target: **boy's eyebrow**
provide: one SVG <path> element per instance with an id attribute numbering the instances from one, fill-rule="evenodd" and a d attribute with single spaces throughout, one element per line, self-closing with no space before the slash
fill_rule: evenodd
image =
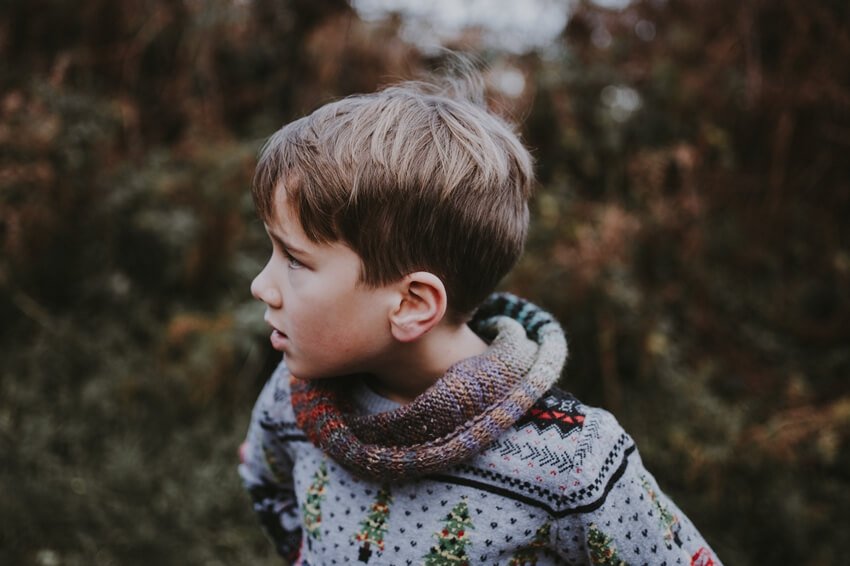
<path id="1" fill-rule="evenodd" d="M 292 245 L 285 240 L 285 239 L 275 232 L 267 225 L 265 227 L 268 234 L 271 239 L 281 247 L 289 252 L 294 253 L 300 255 L 309 255 L 307 251 Z"/>

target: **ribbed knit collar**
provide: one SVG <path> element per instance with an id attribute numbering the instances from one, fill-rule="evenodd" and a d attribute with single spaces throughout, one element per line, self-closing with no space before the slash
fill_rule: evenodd
<path id="1" fill-rule="evenodd" d="M 451 366 L 435 384 L 409 404 L 392 411 L 375 414 L 358 414 L 344 401 L 351 398 L 351 378 L 310 381 L 291 378 L 292 402 L 298 425 L 313 443 L 354 474 L 374 481 L 407 479 L 441 471 L 475 455 L 515 422 L 558 380 L 567 355 L 566 342 L 561 327 L 553 317 L 532 304 L 509 294 L 494 294 L 480 307 L 469 324 L 474 331 L 491 343 L 482 355 L 465 359 Z"/>

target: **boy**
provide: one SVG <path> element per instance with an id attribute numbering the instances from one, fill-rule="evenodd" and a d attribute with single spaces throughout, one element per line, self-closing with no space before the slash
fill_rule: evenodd
<path id="1" fill-rule="evenodd" d="M 518 259 L 524 244 L 533 179 L 531 156 L 505 122 L 487 112 L 476 86 L 409 83 L 330 104 L 276 132 L 263 151 L 254 180 L 253 198 L 273 244 L 272 258 L 251 285 L 253 295 L 266 303 L 272 343 L 285 357 L 259 396 L 239 470 L 266 531 L 282 555 L 295 564 L 720 564 L 717 558 L 687 518 L 666 498 L 642 464 L 633 442 L 608 412 L 586 406 L 555 387 L 568 354 L 563 333 L 555 319 L 534 305 L 508 294 L 487 296 Z"/>

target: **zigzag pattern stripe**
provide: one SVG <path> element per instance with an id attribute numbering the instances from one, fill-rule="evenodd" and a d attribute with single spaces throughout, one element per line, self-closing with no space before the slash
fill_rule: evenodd
<path id="1" fill-rule="evenodd" d="M 580 465 L 584 460 L 598 436 L 599 426 L 598 421 L 596 418 L 585 420 L 583 430 L 584 433 L 574 454 L 573 461 L 576 465 Z"/>
<path id="2" fill-rule="evenodd" d="M 453 471 L 464 475 L 437 474 L 426 477 L 434 480 L 452 484 L 464 485 L 492 493 L 498 494 L 517 501 L 521 501 L 545 510 L 555 517 L 559 518 L 574 514 L 589 512 L 601 506 L 616 483 L 622 476 L 629 463 L 629 457 L 637 448 L 632 444 L 624 450 L 619 464 L 607 478 L 598 477 L 593 485 L 565 496 L 556 495 L 529 482 L 506 477 L 500 474 L 466 466 L 457 466 Z M 594 495 L 594 492 L 599 492 L 594 499 L 586 503 L 581 503 Z M 605 471 L 609 471 L 611 467 L 605 466 Z M 613 452 L 609 459 L 613 459 Z"/>
<path id="3" fill-rule="evenodd" d="M 547 465 L 556 467 L 560 473 L 565 473 L 572 469 L 574 465 L 573 461 L 567 453 L 557 454 L 551 451 L 548 447 L 544 446 L 542 450 L 544 458 L 539 461 L 543 465 Z"/>

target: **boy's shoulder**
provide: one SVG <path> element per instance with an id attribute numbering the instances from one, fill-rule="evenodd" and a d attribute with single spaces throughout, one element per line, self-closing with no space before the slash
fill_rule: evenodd
<path id="1" fill-rule="evenodd" d="M 636 449 L 634 442 L 610 413 L 602 409 L 585 405 L 569 393 L 554 387 L 544 395 L 511 427 L 475 458 L 447 471 L 445 476 L 492 491 L 510 493 L 514 498 L 544 509 L 556 517 L 592 510 L 603 503 L 607 495 L 624 473 L 631 455 Z"/>

